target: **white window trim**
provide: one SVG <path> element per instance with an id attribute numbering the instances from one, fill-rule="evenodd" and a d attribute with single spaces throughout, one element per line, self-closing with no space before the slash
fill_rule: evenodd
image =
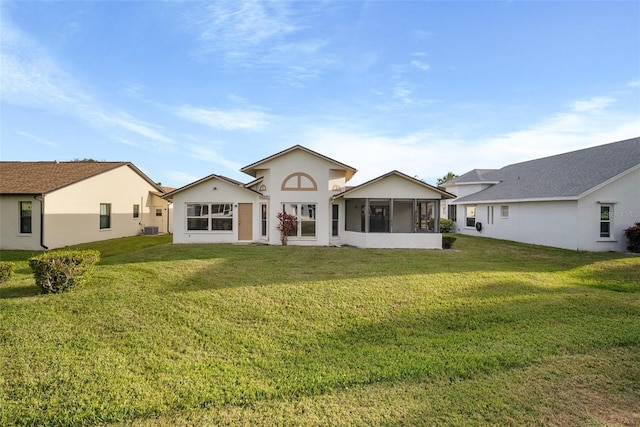
<path id="1" fill-rule="evenodd" d="M 598 209 L 598 235 L 599 237 L 597 241 L 602 242 L 615 242 L 614 234 L 613 229 L 614 223 L 613 219 L 615 215 L 614 214 L 614 204 L 612 203 L 598 202 Z M 609 222 L 609 236 L 601 236 L 600 226 L 604 222 Z M 601 218 L 602 211 L 602 207 L 609 207 L 609 217 L 608 221 L 603 221 Z"/>
<path id="2" fill-rule="evenodd" d="M 19 209 L 18 230 L 18 236 L 27 237 L 32 236 L 33 234 L 33 228 L 34 224 L 33 217 L 33 203 L 30 201 L 21 200 L 18 204 Z M 21 231 L 22 223 L 22 203 L 28 203 L 30 206 L 30 210 L 31 214 L 29 218 L 30 218 L 30 227 L 31 231 L 27 233 L 28 232 L 23 232 Z"/>
<path id="3" fill-rule="evenodd" d="M 109 214 L 108 212 L 109 222 L 109 227 L 105 227 L 105 228 L 101 227 L 101 222 L 99 224 L 99 232 L 110 231 L 112 230 L 112 219 L 113 221 L 112 212 L 112 203 L 100 203 L 99 212 L 99 221 L 101 221 L 102 217 L 102 207 L 103 205 L 108 206 Z"/>
<path id="4" fill-rule="evenodd" d="M 471 229 L 475 229 L 475 225 L 478 221 L 477 220 L 477 206 L 465 205 L 464 214 L 464 228 Z M 468 208 L 473 206 L 474 210 L 474 216 L 472 217 L 468 217 L 467 214 L 467 208 Z M 474 220 L 474 225 L 472 226 L 468 225 L 468 221 L 466 220 L 469 218 L 473 218 Z"/>
<path id="5" fill-rule="evenodd" d="M 233 234 L 237 226 L 235 220 L 236 214 L 236 210 L 234 207 L 234 203 L 230 202 L 217 203 L 211 202 L 185 202 L 184 209 L 185 216 L 184 219 L 184 232 L 190 234 Z M 211 230 L 212 219 L 214 219 L 211 207 L 213 205 L 230 205 L 233 213 L 231 217 L 232 226 L 231 230 Z M 208 213 L 206 217 L 204 216 L 197 217 L 188 215 L 188 205 L 208 205 Z M 188 222 L 189 218 L 207 218 L 207 230 L 193 230 L 188 228 Z"/>
<path id="6" fill-rule="evenodd" d="M 297 235 L 288 236 L 288 239 L 297 240 L 318 240 L 318 230 L 317 211 L 318 203 L 312 202 L 283 202 L 281 205 L 281 212 L 284 205 L 297 205 L 296 212 L 300 212 L 301 205 L 312 205 L 316 208 L 314 209 L 315 215 L 313 221 L 315 224 L 315 232 L 314 236 L 301 236 L 302 228 L 301 224 L 302 220 L 300 219 L 299 215 L 296 215 L 296 219 L 298 224 L 297 231 Z"/>

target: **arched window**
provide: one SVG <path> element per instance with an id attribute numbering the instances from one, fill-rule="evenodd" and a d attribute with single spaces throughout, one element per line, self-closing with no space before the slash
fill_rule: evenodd
<path id="1" fill-rule="evenodd" d="M 305 173 L 301 172 L 295 172 L 286 177 L 283 181 L 281 187 L 281 191 L 317 191 L 317 185 L 314 179 L 309 175 Z"/>

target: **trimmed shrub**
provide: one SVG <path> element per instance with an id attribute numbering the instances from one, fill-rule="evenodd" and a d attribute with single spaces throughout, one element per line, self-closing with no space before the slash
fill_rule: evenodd
<path id="1" fill-rule="evenodd" d="M 56 293 L 65 292 L 73 287 L 81 285 L 87 282 L 90 278 L 94 270 L 95 264 L 99 261 L 100 253 L 95 250 L 85 250 L 81 251 L 73 250 L 48 252 L 30 259 L 29 265 L 33 272 L 36 281 L 36 285 L 43 289 L 43 293 Z"/>
<path id="2" fill-rule="evenodd" d="M 13 275 L 14 271 L 14 263 L 6 261 L 0 261 L 0 285 L 5 283 L 9 281 Z"/>
<path id="3" fill-rule="evenodd" d="M 444 218 L 440 218 L 439 222 L 440 228 L 440 232 L 443 233 L 448 233 L 452 232 L 454 223 L 452 220 Z"/>
<path id="4" fill-rule="evenodd" d="M 640 253 L 640 222 L 636 222 L 633 226 L 630 227 L 625 230 L 625 235 L 627 239 L 627 249 L 632 252 L 636 253 Z"/>
<path id="5" fill-rule="evenodd" d="M 453 236 L 447 235 L 443 235 L 442 238 L 442 248 L 445 249 L 451 249 L 453 244 L 457 238 Z"/>

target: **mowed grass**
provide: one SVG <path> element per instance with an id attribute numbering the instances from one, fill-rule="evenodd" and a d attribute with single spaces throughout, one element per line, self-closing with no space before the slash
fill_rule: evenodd
<path id="1" fill-rule="evenodd" d="M 30 252 L 2 251 L 0 258 L 17 262 L 16 277 L 0 288 L 0 425 L 391 425 L 640 425 L 640 257 L 626 254 L 575 252 L 458 235 L 452 251 L 386 250 L 218 245 L 171 245 L 169 236 L 141 236 L 81 246 L 101 250 L 102 258 L 91 284 L 61 295 L 40 295 L 27 264 Z"/>

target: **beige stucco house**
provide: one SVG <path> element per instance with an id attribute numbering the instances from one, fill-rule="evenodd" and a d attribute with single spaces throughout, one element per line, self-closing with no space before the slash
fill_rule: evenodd
<path id="1" fill-rule="evenodd" d="M 170 233 L 170 203 L 161 197 L 167 191 L 156 184 L 130 162 L 93 162 L 75 161 L 71 162 L 0 162 L 0 249 L 40 250 L 58 248 L 70 245 L 140 234 L 146 230 L 150 233 Z"/>
<path id="2" fill-rule="evenodd" d="M 278 212 L 285 212 L 296 217 L 299 224 L 294 234 L 288 238 L 288 244 L 321 246 L 338 245 L 378 248 L 442 248 L 442 239 L 438 226 L 441 200 L 455 197 L 446 192 L 395 170 L 354 188 L 346 185 L 356 172 L 355 168 L 301 146 L 297 145 L 240 169 L 253 178 L 247 184 L 219 175 L 210 175 L 167 194 L 165 198 L 173 201 L 173 243 L 247 243 L 282 244 L 277 217 Z"/>

